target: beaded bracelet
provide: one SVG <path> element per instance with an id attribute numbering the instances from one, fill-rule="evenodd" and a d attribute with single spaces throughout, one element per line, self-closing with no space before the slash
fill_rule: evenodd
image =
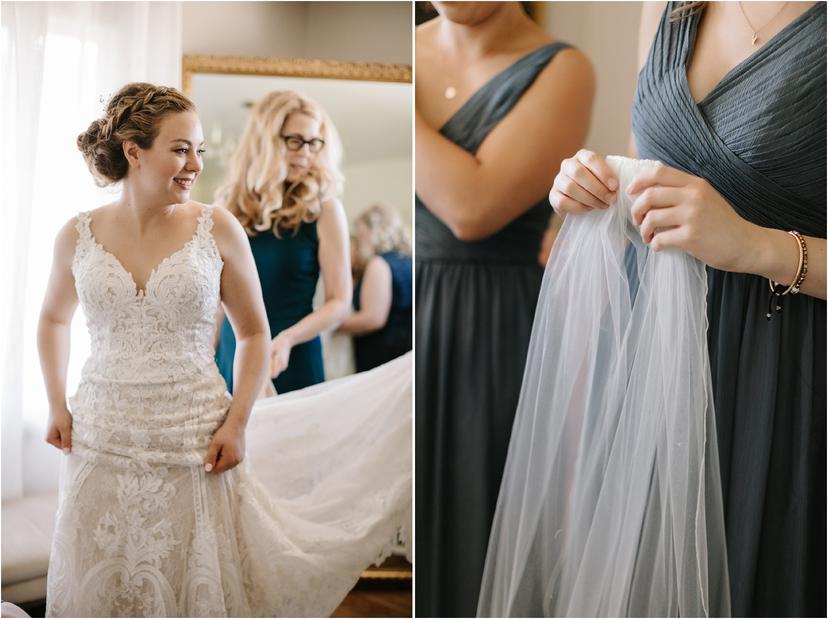
<path id="1" fill-rule="evenodd" d="M 771 294 L 769 299 L 768 310 L 766 314 L 767 321 L 772 318 L 772 305 L 774 297 L 776 297 L 776 304 L 775 308 L 778 314 L 782 311 L 781 302 L 782 297 L 789 294 L 798 294 L 800 290 L 808 271 L 808 265 L 807 246 L 804 238 L 798 231 L 788 231 L 797 241 L 799 252 L 799 259 L 796 273 L 791 284 L 787 287 L 770 279 L 768 281 Z"/>

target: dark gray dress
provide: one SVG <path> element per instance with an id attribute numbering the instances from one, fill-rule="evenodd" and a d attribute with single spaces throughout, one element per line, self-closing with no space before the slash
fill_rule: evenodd
<path id="1" fill-rule="evenodd" d="M 709 343 L 722 477 L 733 616 L 825 616 L 826 516 L 825 508 L 826 424 L 826 302 L 803 294 L 784 297 L 782 312 L 766 320 L 769 295 L 768 280 L 755 276 L 708 269 Z M 826 5 L 820 1 L 728 74 L 703 101 L 695 105 L 687 83 L 686 70 L 701 17 L 697 15 L 672 24 L 668 17 L 675 4 L 669 2 L 639 80 L 633 108 L 633 128 L 639 157 L 660 160 L 667 165 L 706 179 L 744 218 L 759 225 L 824 238 L 826 234 Z"/>
<path id="2" fill-rule="evenodd" d="M 491 525 L 519 392 L 542 272 L 536 258 L 551 211 L 543 195 L 537 204 L 496 234 L 479 242 L 462 242 L 420 202 L 416 201 L 416 603 L 417 616 L 475 616 L 479 588 Z M 474 154 L 487 135 L 510 111 L 546 65 L 567 44 L 555 43 L 530 53 L 485 83 L 441 129 L 442 135 Z"/>

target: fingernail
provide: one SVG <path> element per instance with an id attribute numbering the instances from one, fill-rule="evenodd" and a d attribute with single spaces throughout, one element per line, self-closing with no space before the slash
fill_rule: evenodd
<path id="1" fill-rule="evenodd" d="M 628 185 L 625 191 L 626 191 L 626 193 L 631 195 L 632 194 L 631 189 L 634 186 L 631 184 L 629 185 Z"/>
<path id="2" fill-rule="evenodd" d="M 210 463 L 206 463 L 204 468 L 207 473 L 211 472 L 213 468 L 213 465 Z"/>
<path id="3" fill-rule="evenodd" d="M 71 453 L 71 452 L 70 448 L 63 448 L 63 453 L 67 455 Z"/>
<path id="4" fill-rule="evenodd" d="M 608 181 L 608 187 L 612 190 L 614 191 L 617 187 L 617 182 L 615 178 L 610 178 Z"/>
<path id="5" fill-rule="evenodd" d="M 617 195 L 613 192 L 614 193 L 607 194 L 604 199 L 604 202 L 606 202 L 608 206 L 611 202 L 615 200 L 616 196 Z"/>

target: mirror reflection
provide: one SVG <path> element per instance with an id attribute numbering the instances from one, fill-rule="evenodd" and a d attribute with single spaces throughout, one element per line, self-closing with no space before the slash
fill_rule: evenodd
<path id="1" fill-rule="evenodd" d="M 202 202 L 220 204 L 235 212 L 251 238 L 272 332 L 272 384 L 264 394 L 289 391 L 365 369 L 365 359 L 389 359 L 411 348 L 411 170 L 412 85 L 408 82 L 396 82 L 321 77 L 195 72 L 184 79 L 198 108 L 205 132 L 205 167 L 192 196 Z M 339 192 L 331 185 L 310 197 L 300 215 L 301 224 L 278 220 L 297 197 L 310 191 L 300 179 L 305 172 L 312 176 L 326 166 L 311 169 L 317 160 L 328 161 L 329 173 L 343 181 Z M 277 92 L 293 91 L 317 107 L 327 121 L 305 122 L 316 112 L 285 114 L 270 105 L 269 118 L 257 106 Z M 217 319 L 217 362 L 232 390 L 234 341 L 230 324 L 221 315 Z M 274 193 L 248 186 L 245 199 L 230 186 L 250 184 L 250 170 L 257 169 L 260 178 L 264 160 L 283 187 Z M 244 135 L 251 118 L 257 115 L 259 131 L 268 136 Z M 376 221 L 370 243 L 358 230 L 368 221 Z M 324 208 L 325 201 L 336 202 L 343 215 L 341 224 L 333 224 L 336 209 Z M 241 150 L 259 153 L 233 163 Z M 327 136 L 315 135 L 328 124 L 334 129 Z M 291 151 L 288 138 L 300 145 Z M 251 219 L 240 211 L 255 210 Z M 324 137 L 324 147 L 315 141 Z"/>

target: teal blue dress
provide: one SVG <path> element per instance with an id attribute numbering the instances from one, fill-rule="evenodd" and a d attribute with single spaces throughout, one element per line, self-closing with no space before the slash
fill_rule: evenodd
<path id="1" fill-rule="evenodd" d="M 366 371 L 383 364 L 404 354 L 412 349 L 412 257 L 395 251 L 377 254 L 387 263 L 391 272 L 392 288 L 392 297 L 390 309 L 385 324 L 381 329 L 353 338 L 355 364 L 357 372 Z M 360 310 L 360 298 L 363 280 L 359 279 L 354 288 L 353 307 L 356 312 Z"/>
<path id="2" fill-rule="evenodd" d="M 312 303 L 320 273 L 317 228 L 315 223 L 303 223 L 295 235 L 290 232 L 283 233 L 280 239 L 271 232 L 262 232 L 249 239 L 260 282 L 271 335 L 271 339 L 283 330 L 295 324 L 313 311 Z M 307 342 L 294 346 L 290 354 L 288 367 L 272 382 L 278 394 L 303 388 L 324 381 L 321 340 L 317 337 Z M 229 321 L 225 318 L 221 330 L 219 343 L 216 354 L 216 363 L 227 384 L 228 391 L 233 392 L 233 366 L 236 341 Z"/>

